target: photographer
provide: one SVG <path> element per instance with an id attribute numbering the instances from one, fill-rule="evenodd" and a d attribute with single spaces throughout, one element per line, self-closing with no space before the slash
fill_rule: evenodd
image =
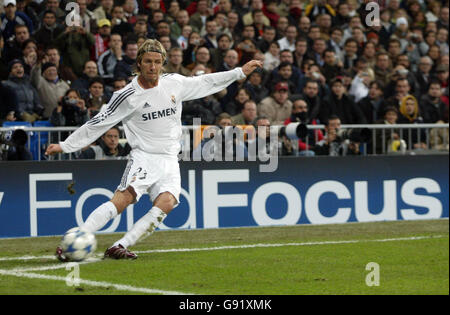
<path id="1" fill-rule="evenodd" d="M 12 134 L 10 140 L 8 140 L 4 133 L 0 133 L 0 160 L 6 160 L 10 161 L 15 160 L 32 160 L 32 156 L 26 145 L 28 137 L 25 131 L 21 129 L 16 129 Z"/>
<path id="2" fill-rule="evenodd" d="M 304 99 L 300 98 L 294 101 L 291 116 L 285 120 L 284 125 L 286 126 L 291 123 L 296 123 L 298 122 L 306 125 L 309 124 L 316 125 L 318 120 L 309 118 L 309 114 L 308 105 Z M 313 130 L 308 130 L 306 136 L 299 139 L 298 142 L 298 156 L 314 156 L 314 151 L 311 150 L 317 142 L 322 141 L 324 137 L 322 131 L 318 129 Z M 293 155 L 294 153 L 292 142 L 285 136 L 281 136 L 282 144 L 282 155 Z"/>
<path id="3" fill-rule="evenodd" d="M 75 89 L 69 89 L 65 94 L 55 109 L 54 109 L 50 119 L 51 123 L 55 126 L 80 126 L 89 120 L 88 112 L 86 107 L 85 102 L 80 96 L 79 92 Z"/>
<path id="4" fill-rule="evenodd" d="M 341 129 L 341 121 L 338 116 L 333 115 L 330 116 L 326 125 L 325 126 L 325 135 L 322 141 L 319 141 L 312 149 L 315 153 L 315 155 L 341 156 L 352 155 L 362 155 L 359 149 L 362 138 L 360 133 L 356 131 L 351 132 L 347 132 Z"/>

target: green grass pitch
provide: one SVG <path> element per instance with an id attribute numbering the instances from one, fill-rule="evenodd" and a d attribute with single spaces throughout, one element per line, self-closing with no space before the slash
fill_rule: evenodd
<path id="1" fill-rule="evenodd" d="M 7 239 L 0 240 L 0 294 L 169 294 L 232 295 L 372 294 L 449 294 L 449 223 L 447 219 L 442 220 L 357 223 L 336 225 L 271 227 L 170 231 L 158 231 L 131 249 L 140 255 L 136 261 L 117 261 L 100 259 L 104 250 L 119 238 L 121 234 L 99 234 L 97 254 L 93 261 L 73 266 L 60 263 L 52 257 L 61 237 L 50 237 Z M 370 262 L 377 264 L 379 281 L 373 283 L 375 269 L 365 269 Z M 70 283 L 67 279 L 79 279 L 80 283 Z"/>

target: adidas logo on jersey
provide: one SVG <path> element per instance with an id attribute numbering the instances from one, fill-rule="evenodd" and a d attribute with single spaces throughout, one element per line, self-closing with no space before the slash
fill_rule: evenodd
<path id="1" fill-rule="evenodd" d="M 142 107 L 144 108 L 148 108 L 152 106 L 146 102 L 144 106 Z"/>

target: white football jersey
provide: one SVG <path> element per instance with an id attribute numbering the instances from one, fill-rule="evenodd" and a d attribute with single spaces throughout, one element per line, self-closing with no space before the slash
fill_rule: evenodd
<path id="1" fill-rule="evenodd" d="M 138 84 L 136 76 L 125 88 L 115 92 L 107 105 L 94 117 L 74 132 L 64 141 L 60 143 L 62 150 L 66 153 L 75 152 L 91 144 L 112 127 L 122 121 L 127 140 L 133 150 L 135 149 L 154 154 L 177 155 L 181 149 L 180 142 L 182 131 L 181 118 L 182 102 L 200 98 L 219 92 L 235 81 L 246 77 L 241 68 L 236 68 L 232 70 L 192 77 L 187 77 L 177 74 L 165 74 L 161 75 L 157 86 L 149 89 L 144 89 Z"/>

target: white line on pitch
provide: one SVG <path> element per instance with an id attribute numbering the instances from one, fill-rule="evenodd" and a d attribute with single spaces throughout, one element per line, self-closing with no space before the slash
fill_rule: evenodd
<path id="1" fill-rule="evenodd" d="M 173 295 L 193 295 L 190 293 L 181 292 L 173 291 L 168 291 L 155 289 L 136 287 L 125 285 L 96 281 L 87 280 L 83 279 L 79 279 L 80 283 L 86 285 L 95 287 L 110 288 L 112 287 L 117 290 L 124 291 L 142 293 L 152 294 Z M 46 275 L 34 273 L 29 273 L 18 271 L 0 270 L 0 275 L 13 276 L 32 279 L 41 279 L 58 281 L 62 281 L 66 282 L 66 277 Z"/>
<path id="2" fill-rule="evenodd" d="M 312 242 L 294 243 L 268 244 L 256 244 L 228 246 L 211 247 L 197 248 L 187 248 L 165 249 L 155 250 L 139 251 L 135 251 L 135 253 L 140 254 L 157 253 L 180 252 L 203 251 L 234 249 L 257 248 L 272 247 L 295 246 L 303 246 L 326 245 L 351 244 L 355 243 L 378 242 L 406 241 L 413 240 L 417 240 L 435 238 L 441 238 L 444 236 L 439 235 L 435 236 L 422 236 L 412 237 L 396 238 L 386 239 L 364 240 L 353 240 L 331 241 Z"/>
<path id="3" fill-rule="evenodd" d="M 349 244 L 356 243 L 379 242 L 406 241 L 448 237 L 441 235 L 434 236 L 417 236 L 397 238 L 379 239 L 357 240 L 326 241 L 294 243 L 260 244 L 236 245 L 214 247 L 192 248 L 157 249 L 156 250 L 136 251 L 134 253 L 141 254 L 158 253 L 181 252 L 204 251 L 216 250 L 237 249 L 253 248 L 272 247 L 295 246 L 304 246 L 327 245 Z M 1 257 L 0 261 L 7 261 L 43 259 L 56 259 L 55 256 L 44 255 L 46 256 L 33 256 L 11 257 Z M 95 257 L 99 257 L 102 255 L 98 255 Z"/>

